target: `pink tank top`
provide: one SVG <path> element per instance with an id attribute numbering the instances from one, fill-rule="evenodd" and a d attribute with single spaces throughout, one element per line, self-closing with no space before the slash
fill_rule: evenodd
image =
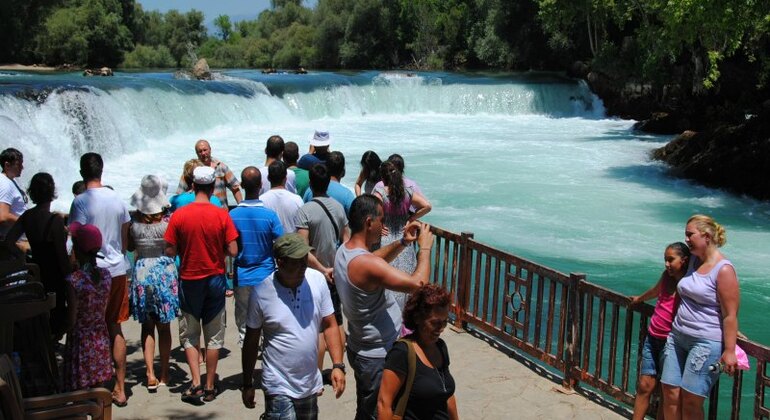
<path id="1" fill-rule="evenodd" d="M 651 336 L 660 339 L 666 339 L 671 331 L 674 318 L 680 300 L 678 294 L 669 292 L 669 290 L 676 290 L 674 280 L 666 275 L 660 288 L 655 308 L 652 316 L 650 320 L 648 331 Z"/>

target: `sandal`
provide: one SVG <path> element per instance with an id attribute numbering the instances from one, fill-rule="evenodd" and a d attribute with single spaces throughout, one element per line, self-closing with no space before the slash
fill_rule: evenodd
<path id="1" fill-rule="evenodd" d="M 204 394 L 203 401 L 206 402 L 211 402 L 215 400 L 218 394 L 218 390 L 217 386 L 213 386 L 215 387 L 211 389 L 205 389 L 203 390 Z"/>
<path id="2" fill-rule="evenodd" d="M 204 394 L 204 390 L 202 386 L 203 385 L 193 386 L 191 384 L 190 388 L 183 393 L 181 397 L 182 401 L 187 402 L 193 402 L 200 401 L 200 399 Z"/>
<path id="3" fill-rule="evenodd" d="M 122 401 L 119 401 L 113 393 L 112 398 L 112 404 L 113 404 L 117 407 L 122 408 L 127 406 L 127 399 Z"/>
<path id="4" fill-rule="evenodd" d="M 156 379 L 152 379 L 154 380 L 148 380 L 147 383 L 146 388 L 150 391 L 156 391 L 160 385 L 159 381 Z"/>

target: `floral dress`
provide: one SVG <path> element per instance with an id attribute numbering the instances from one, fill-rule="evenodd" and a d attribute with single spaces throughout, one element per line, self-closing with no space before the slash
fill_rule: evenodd
<path id="1" fill-rule="evenodd" d="M 147 224 L 134 222 L 131 226 L 131 234 L 135 244 L 135 262 L 129 295 L 131 309 L 134 319 L 142 323 L 152 320 L 162 323 L 169 323 L 179 315 L 178 283 L 178 274 L 174 259 L 164 256 L 165 241 L 163 236 L 169 223 L 165 220 L 158 223 Z"/>
<path id="2" fill-rule="evenodd" d="M 382 197 L 384 212 L 384 218 L 383 223 L 388 229 L 388 235 L 381 237 L 381 246 L 385 246 L 393 242 L 398 241 L 403 237 L 403 230 L 410 216 L 408 209 L 411 206 L 413 191 L 411 187 L 405 188 L 405 196 L 401 205 L 394 205 L 390 200 L 384 187 L 378 187 L 373 190 Z M 417 258 L 414 246 L 409 246 L 400 253 L 394 260 L 390 262 L 390 265 L 411 275 L 415 271 L 417 264 Z M 402 311 L 409 296 L 408 293 L 387 290 L 386 293 L 392 294 Z"/>
<path id="3" fill-rule="evenodd" d="M 77 299 L 77 313 L 74 327 L 67 338 L 64 372 L 65 376 L 64 383 L 68 390 L 74 390 L 88 388 L 102 383 L 111 379 L 113 370 L 109 336 L 105 316 L 106 308 L 111 285 L 111 277 L 109 271 L 100 267 L 101 281 L 94 283 L 91 278 L 90 274 L 80 269 L 67 276 L 66 280 L 74 288 Z"/>

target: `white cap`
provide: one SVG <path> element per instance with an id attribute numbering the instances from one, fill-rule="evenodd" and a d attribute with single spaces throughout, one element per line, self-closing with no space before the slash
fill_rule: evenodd
<path id="1" fill-rule="evenodd" d="M 194 169 L 193 174 L 193 179 L 194 183 L 202 185 L 206 185 L 214 183 L 215 179 L 215 171 L 213 168 L 206 166 L 201 166 Z"/>

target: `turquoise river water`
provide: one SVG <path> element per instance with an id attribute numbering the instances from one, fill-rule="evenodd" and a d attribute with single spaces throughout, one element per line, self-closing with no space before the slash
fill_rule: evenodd
<path id="1" fill-rule="evenodd" d="M 36 171 L 52 172 L 60 188 L 55 208 L 66 211 L 71 200 L 70 186 L 78 177 L 77 158 L 85 151 L 98 151 L 107 159 L 104 180 L 128 200 L 146 173 L 165 175 L 174 187 L 184 161 L 192 156 L 195 139 L 210 139 L 214 156 L 228 163 L 237 173 L 246 165 L 262 165 L 264 143 L 269 135 L 279 134 L 306 149 L 314 128 L 326 128 L 332 133 L 333 149 L 346 153 L 348 174 L 342 183 L 353 186 L 362 152 L 372 149 L 384 158 L 396 151 L 405 157 L 407 175 L 418 181 L 435 208 L 425 220 L 453 231 L 473 231 L 479 240 L 565 272 L 586 272 L 588 280 L 627 294 L 639 294 L 658 279 L 665 245 L 684 238 L 684 222 L 693 213 L 711 214 L 727 228 L 728 242 L 723 251 L 737 266 L 742 293 L 740 329 L 755 340 L 770 344 L 770 332 L 762 325 L 770 294 L 770 205 L 671 177 L 664 165 L 650 160 L 649 153 L 670 139 L 632 132 L 633 121 L 606 117 L 601 101 L 582 83 L 553 74 L 481 74 L 419 73 L 414 76 L 389 72 L 313 73 L 306 75 L 263 75 L 255 71 L 235 70 L 221 72 L 215 81 L 176 80 L 170 72 L 120 73 L 110 78 L 85 78 L 77 74 L 41 75 L 0 71 L 0 148 L 16 147 L 25 154 L 24 186 Z"/>

